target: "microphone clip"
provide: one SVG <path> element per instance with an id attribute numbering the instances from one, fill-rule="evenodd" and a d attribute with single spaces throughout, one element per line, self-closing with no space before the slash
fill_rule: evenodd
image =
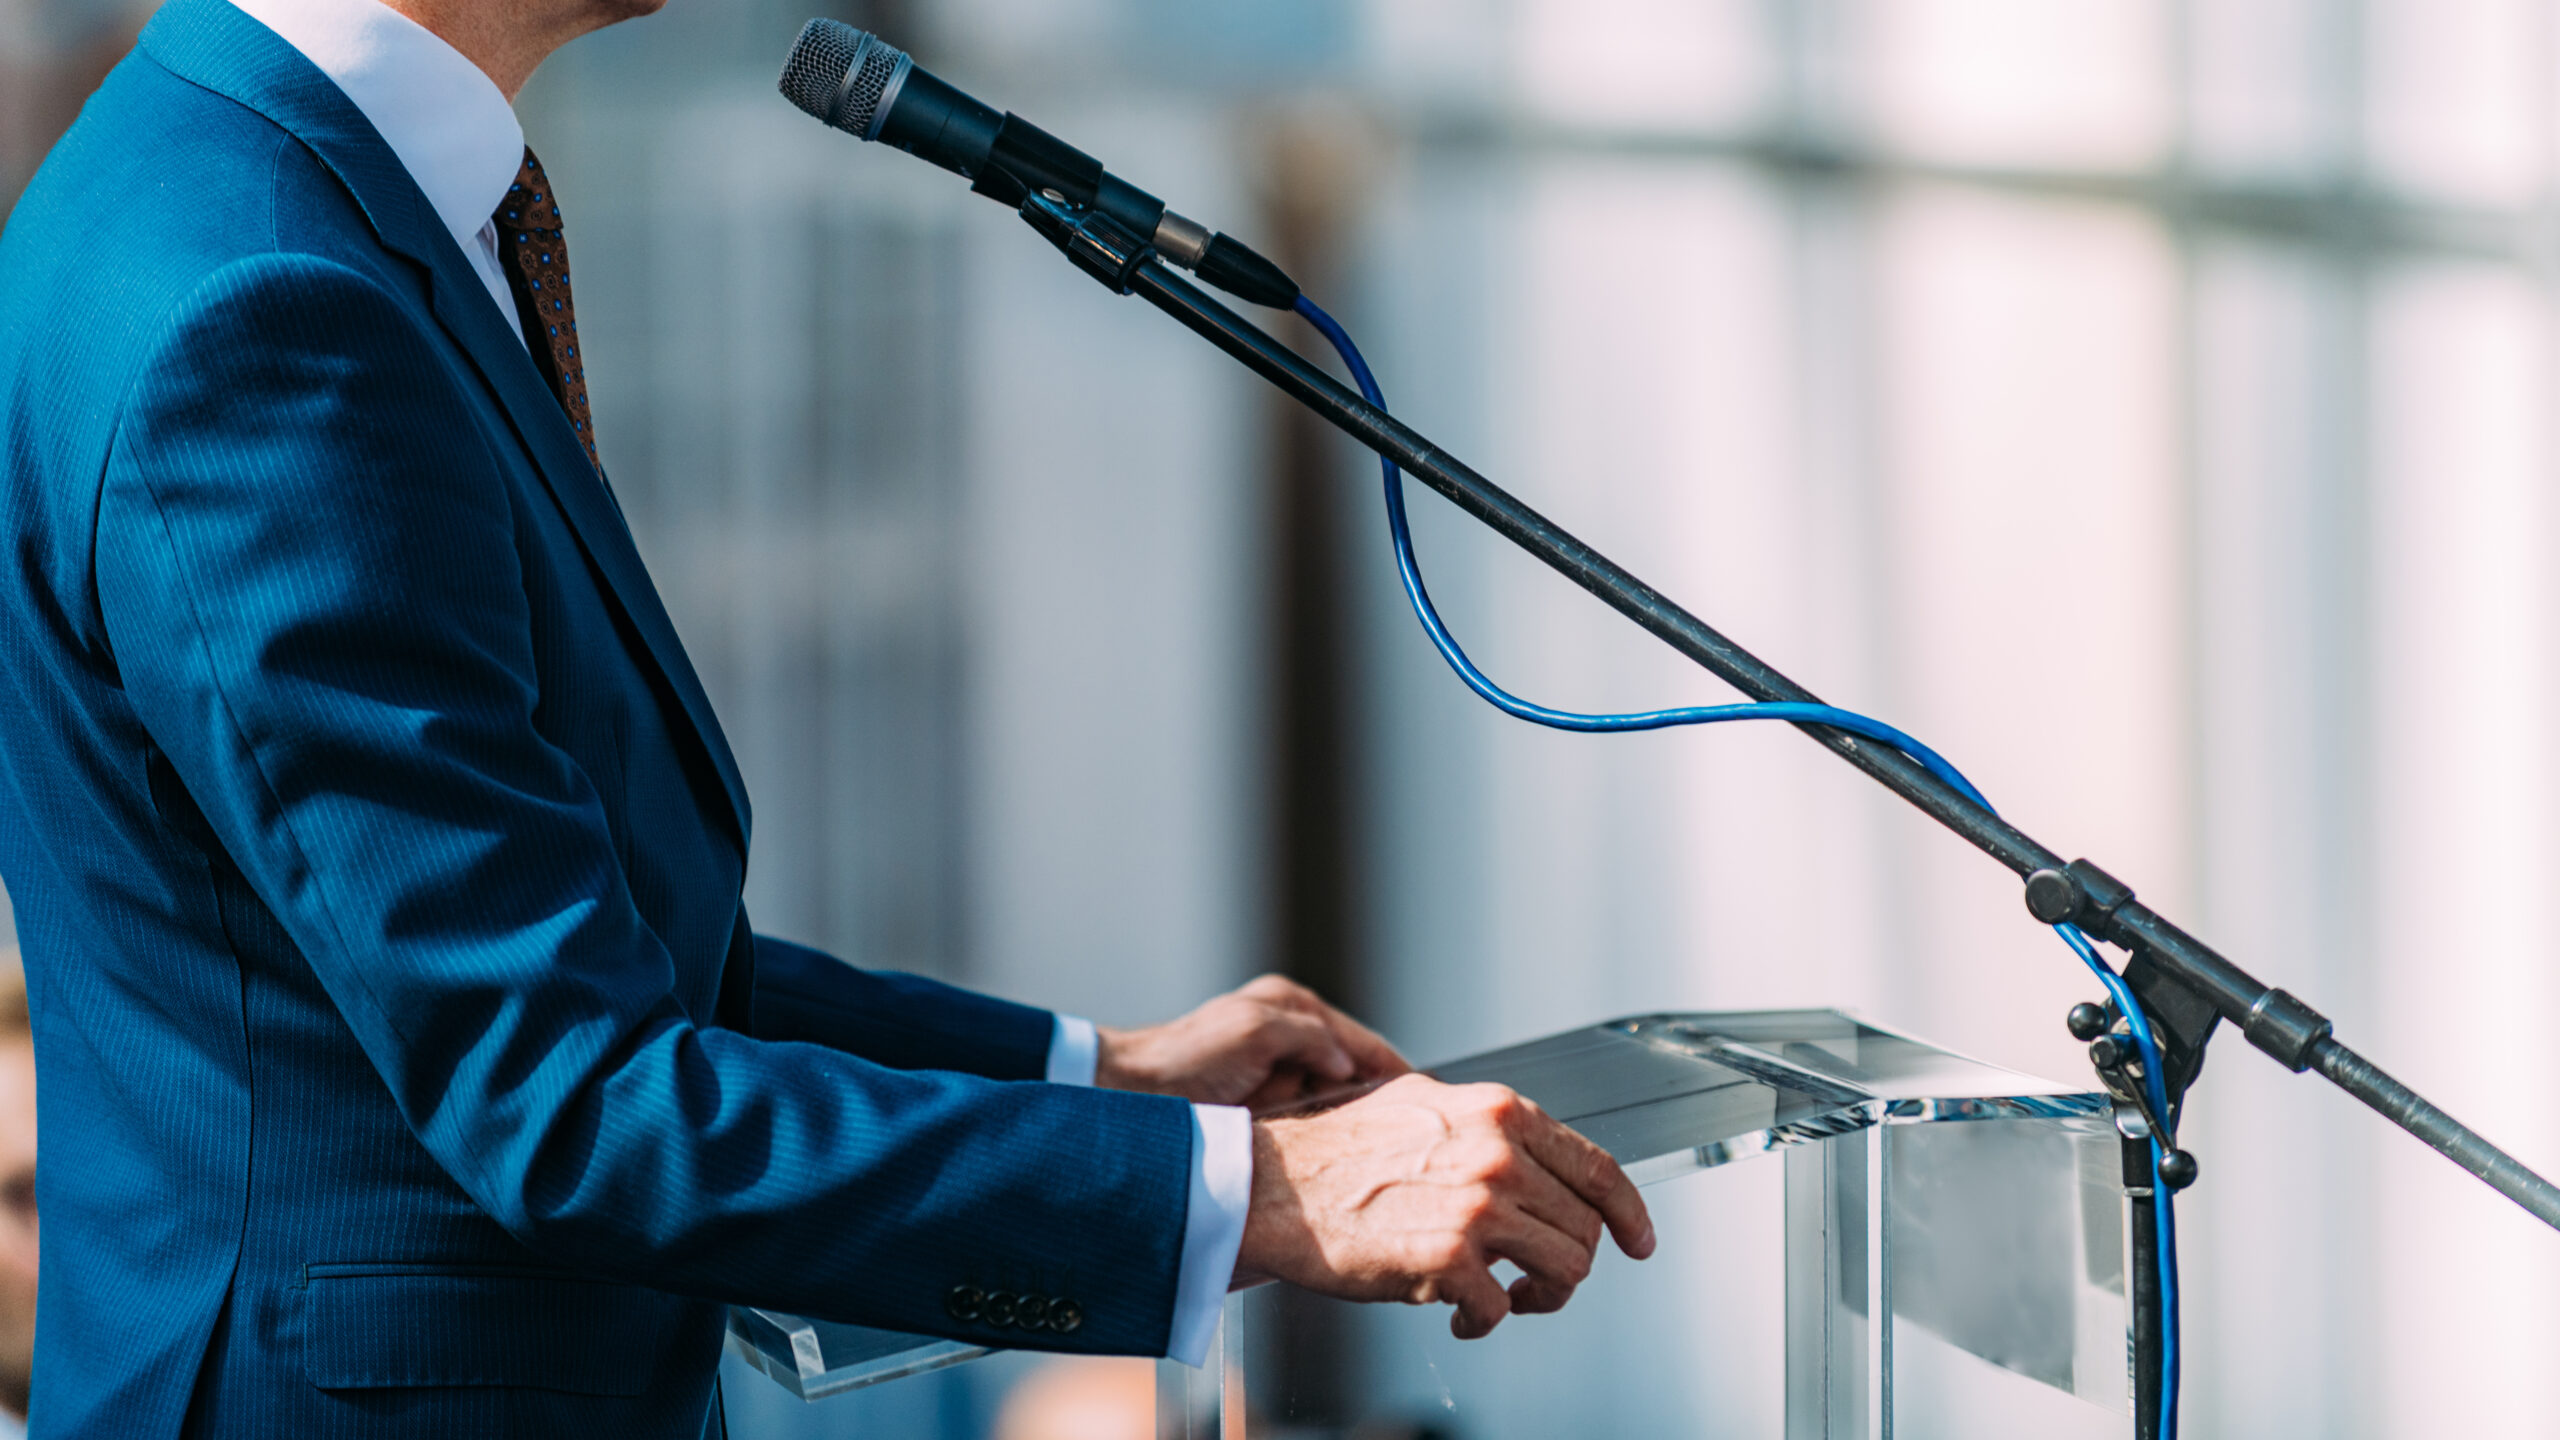
<path id="1" fill-rule="evenodd" d="M 1078 268 L 1118 295 L 1128 295 L 1138 269 L 1157 258 L 1156 247 L 1097 210 L 1073 205 L 1049 192 L 1033 189 L 1024 196 L 1019 213 L 1034 230 L 1049 240 Z"/>

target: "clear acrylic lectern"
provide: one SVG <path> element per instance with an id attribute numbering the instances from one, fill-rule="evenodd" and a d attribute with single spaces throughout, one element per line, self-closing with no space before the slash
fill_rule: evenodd
<path id="1" fill-rule="evenodd" d="M 1781 1312 L 1760 1322 L 1782 1327 L 1786 1440 L 2130 1436 L 2120 1152 L 2105 1098 L 1981 1064 L 1829 1010 L 1647 1016 L 1581 1029 L 1435 1067 L 1450 1082 L 1497 1081 L 1519 1090 L 1602 1145 L 1647 1187 L 1774 1151 L 1784 1155 L 1783 1203 L 1761 1233 L 1713 1237 L 1724 1246 L 1784 1247 Z M 732 1342 L 759 1368 L 809 1399 L 984 1354 L 974 1347 L 741 1311 L 732 1316 Z M 1213 1362 L 1205 1371 L 1164 1363 L 1158 1383 L 1158 1440 L 1237 1440 L 1255 1426 L 1301 1432 L 1294 1396 L 1256 1386 L 1246 1359 L 1277 1295 L 1268 1291 L 1231 1296 Z M 1601 1384 L 1568 1333 L 1552 1331 L 1504 1358 L 1502 1380 L 1552 1387 Z M 1365 1366 L 1428 1365 L 1442 1404 L 1459 1413 L 1469 1380 L 1458 1361 L 1364 1343 Z M 1441 1427 L 1471 1436 L 1507 1434 L 1513 1407 L 1487 1401 L 1464 1411 L 1471 1423 Z M 1566 1314 L 1514 1325 L 1606 1325 L 1587 1291 Z M 1375 1316 L 1348 1305 L 1313 1312 L 1350 1334 L 1371 1333 Z M 1647 1334 L 1647 1343 L 1676 1362 L 1685 1337 Z M 1709 1240 L 1663 1228 L 1663 1252 Z M 1542 1362 L 1557 1367 L 1550 1380 L 1529 1380 Z"/>

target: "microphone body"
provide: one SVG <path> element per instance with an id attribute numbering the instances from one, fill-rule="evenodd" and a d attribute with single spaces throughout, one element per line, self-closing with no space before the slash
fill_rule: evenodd
<path id="1" fill-rule="evenodd" d="M 973 191 L 1018 210 L 1033 193 L 1099 213 L 1156 248 L 1164 258 L 1249 301 L 1282 309 L 1295 304 L 1299 288 L 1279 268 L 1248 248 L 1168 209 L 1161 199 L 1109 173 L 1101 162 L 1016 115 L 997 111 L 925 70 L 888 42 L 832 19 L 809 20 L 783 68 L 779 89 L 798 107 L 834 128 L 898 149 L 973 181 Z"/>
<path id="2" fill-rule="evenodd" d="M 880 109 L 872 138 L 973 180 L 984 165 L 1006 120 L 1003 114 L 978 101 L 907 60 L 897 83 Z"/>

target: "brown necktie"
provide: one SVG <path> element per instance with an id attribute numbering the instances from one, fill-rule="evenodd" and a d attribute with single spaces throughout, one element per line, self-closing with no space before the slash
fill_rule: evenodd
<path id="1" fill-rule="evenodd" d="M 493 216 L 499 254 L 529 350 L 570 421 L 591 463 L 600 471 L 574 313 L 561 215 L 540 163 L 528 145 L 519 173 Z"/>

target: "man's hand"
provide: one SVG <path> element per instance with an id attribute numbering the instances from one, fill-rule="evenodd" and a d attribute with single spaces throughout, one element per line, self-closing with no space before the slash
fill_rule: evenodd
<path id="1" fill-rule="evenodd" d="M 1239 1285 L 1274 1278 L 1341 1299 L 1454 1304 L 1451 1331 L 1462 1340 L 1487 1335 L 1508 1313 L 1550 1313 L 1562 1307 L 1589 1274 L 1604 1227 L 1633 1259 L 1649 1257 L 1656 1244 L 1646 1207 L 1618 1165 L 1599 1148 L 1509 1089 L 1493 1085 L 1451 1086 L 1414 1074 L 1322 1116 L 1256 1123 L 1253 1188 L 1236 1278 Z M 1493 1263 L 1508 1260 L 1524 1273 L 1506 1289 L 1492 1276 Z"/>
<path id="2" fill-rule="evenodd" d="M 1266 1107 L 1291 1102 L 1315 1091 L 1406 1074 L 1412 1068 L 1386 1041 L 1293 981 L 1266 975 L 1171 1022 L 1135 1031 L 1098 1028 L 1097 1085 L 1171 1095 L 1201 1103 Z"/>

